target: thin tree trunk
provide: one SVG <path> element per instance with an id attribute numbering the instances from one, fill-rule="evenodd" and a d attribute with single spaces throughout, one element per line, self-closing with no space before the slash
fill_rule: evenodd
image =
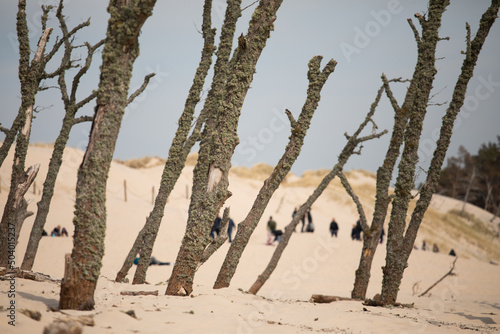
<path id="1" fill-rule="evenodd" d="M 58 82 L 65 108 L 65 114 L 60 132 L 55 142 L 53 151 L 44 183 L 41 200 L 37 204 L 38 208 L 34 223 L 31 231 L 29 240 L 21 267 L 22 270 L 32 270 L 39 244 L 49 211 L 52 198 L 57 177 L 62 161 L 64 150 L 66 146 L 72 126 L 78 123 L 75 119 L 76 112 L 82 107 L 95 98 L 96 92 L 91 93 L 88 97 L 79 102 L 76 101 L 76 92 L 81 78 L 87 71 L 90 67 L 93 55 L 96 49 L 105 43 L 103 39 L 94 46 L 87 44 L 88 54 L 84 64 L 77 73 L 74 78 L 70 94 L 68 94 L 65 77 L 66 72 L 64 64 L 70 64 L 73 47 L 69 39 L 64 39 L 65 51 L 61 63 L 63 69 L 59 75 Z M 59 20 L 61 28 L 65 37 L 70 34 L 66 25 L 62 11 L 63 7 L 61 2 L 56 15 Z"/>
<path id="2" fill-rule="evenodd" d="M 52 28 L 45 28 L 39 41 L 37 50 L 33 59 L 30 64 L 29 60 L 30 54 L 27 21 L 26 22 L 25 1 L 19 1 L 18 19 L 17 24 L 20 56 L 19 67 L 19 77 L 21 85 L 21 102 L 20 119 L 21 125 L 17 134 L 16 145 L 12 170 L 11 183 L 10 190 L 0 224 L 0 266 L 7 266 L 7 260 L 8 245 L 7 240 L 9 227 L 16 224 L 17 218 L 15 217 L 19 207 L 21 199 L 25 192 L 19 198 L 19 189 L 27 182 L 28 171 L 25 171 L 25 162 L 30 138 L 35 98 L 45 67 L 43 56 Z"/>
<path id="3" fill-rule="evenodd" d="M 250 288 L 249 293 L 256 294 L 269 278 L 276 267 L 283 252 L 288 244 L 289 240 L 301 218 L 323 192 L 331 181 L 343 168 L 343 167 L 356 148 L 360 143 L 371 139 L 380 137 L 388 131 L 385 130 L 378 134 L 373 134 L 369 136 L 357 138 L 368 122 L 373 122 L 372 117 L 375 110 L 373 108 L 369 113 L 356 132 L 351 136 L 347 136 L 348 140 L 338 159 L 337 163 L 329 173 L 324 177 L 319 185 L 299 209 L 289 225 L 286 226 L 285 231 L 268 264 L 262 274 L 258 276 L 256 280 Z"/>
<path id="4" fill-rule="evenodd" d="M 472 171 L 472 173 L 469 179 L 469 180 L 466 191 L 463 201 L 462 209 L 461 210 L 460 215 L 463 216 L 465 211 L 466 204 L 468 203 L 468 200 L 470 192 L 473 182 L 475 178 L 476 170 L 475 166 Z"/>
<path id="5" fill-rule="evenodd" d="M 439 39 L 439 30 L 441 23 L 441 17 L 450 1 L 447 0 L 430 0 L 429 5 L 428 19 L 420 15 L 416 16 L 419 20 L 422 27 L 422 37 L 418 44 L 419 54 L 417 65 L 423 69 L 414 79 L 419 84 L 413 102 L 409 107 L 410 119 L 405 131 L 404 139 L 405 143 L 399 167 L 399 172 L 396 182 L 395 193 L 389 226 L 387 245 L 386 264 L 383 269 L 384 277 L 382 289 L 382 303 L 391 304 L 395 303 L 403 270 L 407 265 L 401 256 L 403 243 L 403 235 L 406 225 L 406 217 L 414 183 L 415 168 L 418 160 L 418 147 L 424 119 L 432 85 L 436 73 L 435 64 L 435 54 L 437 43 Z"/>
<path id="6" fill-rule="evenodd" d="M 302 109 L 302 111 L 297 121 L 294 120 L 292 115 L 287 109 L 287 114 L 291 122 L 291 134 L 289 142 L 282 157 L 267 180 L 265 180 L 263 185 L 259 192 L 251 209 L 244 220 L 239 224 L 235 237 L 231 245 L 220 270 L 214 286 L 215 289 L 228 287 L 237 267 L 240 258 L 268 203 L 274 193 L 290 170 L 299 155 L 308 129 L 312 118 L 320 100 L 320 93 L 330 74 L 334 71 L 336 64 L 335 60 L 330 60 L 323 70 L 320 69 L 321 56 L 316 56 L 309 61 L 308 68 L 309 87 L 306 101 Z"/>
<path id="7" fill-rule="evenodd" d="M 211 66 L 214 49 L 215 29 L 211 29 L 211 16 L 212 0 L 206 0 L 204 5 L 202 30 L 204 42 L 201 59 L 186 101 L 184 110 L 179 120 L 179 126 L 170 148 L 168 158 L 165 164 L 158 193 L 155 202 L 154 207 L 147 219 L 142 231 L 142 238 L 137 238 L 119 273 L 115 280 L 119 282 L 124 278 L 132 265 L 132 261 L 139 250 L 141 250 L 139 261 L 134 275 L 133 284 L 143 284 L 146 279 L 146 274 L 152 254 L 152 250 L 158 233 L 167 200 L 180 175 L 185 164 L 186 158 L 195 142 L 195 140 L 188 140 L 188 136 L 191 128 L 194 116 L 195 108 L 199 101 L 206 77 Z M 198 121 L 193 138 L 197 138 L 199 130 L 203 121 L 205 112 L 202 112 Z"/>
<path id="8" fill-rule="evenodd" d="M 94 293 L 102 264 L 101 261 L 104 254 L 104 241 L 106 225 L 106 183 L 116 141 L 127 100 L 127 95 L 134 61 L 139 54 L 138 37 L 143 24 L 151 14 L 156 0 L 138 0 L 124 1 L 112 0 L 108 8 L 109 16 L 107 37 L 103 51 L 103 60 L 95 113 L 90 135 L 89 143 L 78 172 L 74 222 L 75 228 L 73 249 L 66 266 L 64 279 L 62 279 L 59 309 L 68 309 L 89 310 L 94 308 Z"/>
<path id="9" fill-rule="evenodd" d="M 396 162 L 400 154 L 400 148 L 403 142 L 405 127 L 408 121 L 409 115 L 408 109 L 412 102 L 415 96 L 417 85 L 417 80 L 412 80 L 408 89 L 403 106 L 399 107 L 390 87 L 389 81 L 383 74 L 382 79 L 386 93 L 395 112 L 394 122 L 392 134 L 389 146 L 382 166 L 377 170 L 376 197 L 374 212 L 370 229 L 364 230 L 363 245 L 359 266 L 355 273 L 355 279 L 353 291 L 351 293 L 352 298 L 361 300 L 365 299 L 371 273 L 371 267 L 385 219 L 390 201 L 389 192 L 390 183 Z M 418 77 L 422 68 L 421 66 L 416 66 L 413 77 Z"/>
<path id="10" fill-rule="evenodd" d="M 192 194 L 186 231 L 167 287 L 166 294 L 173 295 L 189 295 L 192 291 L 193 280 L 198 264 L 209 241 L 209 231 L 217 213 L 225 201 L 231 194 L 228 190 L 228 175 L 231 164 L 231 158 L 238 143 L 237 128 L 242 105 L 253 78 L 255 67 L 272 29 L 276 13 L 282 2 L 281 0 L 262 0 L 253 13 L 248 32 L 246 36 L 241 35 L 238 40 L 238 47 L 234 54 L 225 90 L 223 96 L 223 100 L 219 100 L 219 107 L 208 116 L 200 146 L 198 162 L 194 170 Z M 240 16 L 240 9 L 235 15 Z"/>
<path id="11" fill-rule="evenodd" d="M 458 113 L 463 105 L 468 83 L 473 75 L 473 71 L 482 47 L 491 27 L 496 19 L 500 4 L 500 0 L 492 0 L 491 5 L 483 15 L 481 19 L 478 31 L 474 39 L 470 43 L 470 28 L 467 23 L 467 45 L 466 54 L 459 77 L 454 90 L 452 100 L 443 118 L 440 135 L 427 175 L 426 181 L 420 190 L 420 195 L 413 212 L 405 236 L 402 232 L 392 235 L 390 250 L 389 249 L 389 241 L 383 280 L 381 300 L 384 305 L 392 304 L 396 302 L 399 286 L 416 238 L 419 227 L 437 186 L 442 166 L 451 138 L 454 122 Z M 397 215 L 401 214 L 399 204 L 396 202 L 392 212 Z M 400 186 L 396 183 L 396 197 L 405 188 Z M 405 151 L 408 144 L 416 142 L 405 139 Z M 428 15 L 432 16 L 433 9 L 431 4 Z M 437 9 L 437 13 L 442 13 L 442 9 Z M 401 161 L 405 161 L 405 152 Z M 443 9 L 448 4 L 444 3 Z"/>

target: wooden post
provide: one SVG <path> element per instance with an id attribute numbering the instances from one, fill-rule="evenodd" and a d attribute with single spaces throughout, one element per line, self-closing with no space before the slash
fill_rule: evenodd
<path id="1" fill-rule="evenodd" d="M 127 202 L 127 190 L 126 179 L 124 179 L 124 201 Z"/>

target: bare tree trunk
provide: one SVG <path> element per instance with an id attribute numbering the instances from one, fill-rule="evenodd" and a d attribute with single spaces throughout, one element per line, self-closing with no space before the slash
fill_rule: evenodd
<path id="1" fill-rule="evenodd" d="M 179 125 L 175 136 L 169 150 L 169 155 L 164 167 L 159 189 L 154 206 L 140 234 L 137 238 L 122 267 L 116 278 L 117 282 L 121 281 L 126 275 L 132 264 L 133 259 L 139 250 L 141 251 L 139 260 L 133 280 L 133 284 L 143 284 L 146 278 L 146 274 L 152 254 L 152 250 L 158 233 L 167 200 L 184 167 L 187 156 L 198 137 L 204 117 L 205 112 L 201 112 L 196 128 L 189 140 L 188 137 L 192 124 L 194 116 L 195 108 L 199 101 L 206 77 L 211 66 L 214 49 L 215 29 L 211 29 L 211 18 L 212 0 L 206 0 L 204 5 L 202 31 L 204 42 L 201 59 L 186 101 L 184 110 L 179 120 Z"/>
<path id="2" fill-rule="evenodd" d="M 346 136 L 348 140 L 338 159 L 337 163 L 329 173 L 324 177 L 319 185 L 299 209 L 290 223 L 286 228 L 280 242 L 276 248 L 267 266 L 263 272 L 256 280 L 250 288 L 249 293 L 256 294 L 269 278 L 278 264 L 279 260 L 289 241 L 289 240 L 301 218 L 323 192 L 331 181 L 338 173 L 342 171 L 343 167 L 351 155 L 358 152 L 354 151 L 360 143 L 371 139 L 380 137 L 388 131 L 385 130 L 378 134 L 373 134 L 369 136 L 358 138 L 361 132 L 367 124 L 369 122 L 373 122 L 372 117 L 375 110 L 373 108 L 369 113 L 356 132 L 351 136 Z M 376 129 L 374 122 L 374 129 Z"/>
<path id="3" fill-rule="evenodd" d="M 312 118 L 320 100 L 320 93 L 330 74 L 334 71 L 336 64 L 335 60 L 330 60 L 323 70 L 320 69 L 321 56 L 316 56 L 309 61 L 308 68 L 309 87 L 306 101 L 302 109 L 302 111 L 297 121 L 294 120 L 292 115 L 287 109 L 287 114 L 291 122 L 291 134 L 289 142 L 282 157 L 267 180 L 265 180 L 263 185 L 259 192 L 251 209 L 244 220 L 239 224 L 235 237 L 229 249 L 214 285 L 214 289 L 228 287 L 237 267 L 239 260 L 269 201 L 274 193 L 290 170 L 300 153 L 301 148 Z"/>
<path id="4" fill-rule="evenodd" d="M 29 176 L 29 170 L 25 172 L 25 163 L 30 137 L 35 99 L 36 94 L 45 69 L 45 64 L 44 53 L 52 28 L 44 28 L 42 35 L 38 43 L 38 47 L 35 55 L 30 64 L 30 51 L 25 2 L 19 1 L 17 25 L 20 55 L 19 68 L 19 77 L 21 85 L 21 105 L 18 118 L 19 116 L 20 127 L 17 136 L 12 172 L 10 189 L 0 224 L 0 266 L 7 267 L 8 237 L 8 232 L 9 228 L 16 224 L 17 219 L 16 216 L 21 200 L 27 190 L 27 188 L 21 195 L 19 191 L 25 186 Z"/>
<path id="5" fill-rule="evenodd" d="M 462 217 L 464 214 L 466 205 L 468 201 L 469 196 L 472 185 L 475 178 L 476 172 L 476 168 L 474 167 L 472 171 L 472 173 L 469 179 L 464 199 L 463 198 L 463 203 L 462 208 L 460 214 Z"/>
<path id="6" fill-rule="evenodd" d="M 480 22 L 479 28 L 474 39 L 470 43 L 470 28 L 467 23 L 467 45 L 466 54 L 459 77 L 454 90 L 452 100 L 443 118 L 440 135 L 427 175 L 426 181 L 420 190 L 420 195 L 413 212 L 405 236 L 399 225 L 392 235 L 390 246 L 388 241 L 388 247 L 386 259 L 386 265 L 383 269 L 384 275 L 382 289 L 381 300 L 384 305 L 395 304 L 403 273 L 412 250 L 420 224 L 429 205 L 438 183 L 441 169 L 451 138 L 454 122 L 458 113 L 463 105 L 468 83 L 473 75 L 473 71 L 482 47 L 491 27 L 496 19 L 500 4 L 500 0 L 492 0 L 491 5 L 483 15 Z M 397 221 L 393 221 L 393 216 L 402 214 L 401 205 L 396 199 L 390 222 L 397 225 Z M 400 184 L 399 176 L 396 186 L 396 198 L 401 195 L 401 191 L 408 191 L 408 189 Z M 400 174 L 408 168 L 410 164 L 403 151 L 402 164 L 407 165 L 400 169 Z M 408 145 L 416 142 L 405 136 L 405 151 Z M 447 3 L 436 8 L 437 13 L 442 13 Z M 426 23 L 432 20 L 433 5 L 431 1 L 429 12 L 430 19 Z M 433 35 L 437 37 L 437 30 Z M 403 220 L 403 229 L 405 221 Z"/>
<path id="7" fill-rule="evenodd" d="M 138 37 L 143 24 L 151 14 L 156 0 L 137 0 L 125 1 L 111 0 L 108 9 L 110 15 L 106 40 L 103 52 L 103 60 L 95 113 L 90 135 L 89 143 L 78 172 L 74 222 L 75 228 L 73 250 L 65 269 L 65 275 L 61 284 L 60 309 L 69 309 L 88 310 L 94 308 L 94 293 L 100 271 L 102 258 L 104 254 L 104 241 L 106 225 L 106 183 L 116 141 L 127 100 L 127 95 L 134 61 L 139 55 Z"/>
<path id="8" fill-rule="evenodd" d="M 408 110 L 415 97 L 418 81 L 412 80 L 408 89 L 403 106 L 399 107 L 390 87 L 389 82 L 383 74 L 382 79 L 386 93 L 395 112 L 394 122 L 392 134 L 389 146 L 382 166 L 377 170 L 376 197 L 374 212 L 370 227 L 363 227 L 363 246 L 359 264 L 355 274 L 354 290 L 350 293 L 352 298 L 362 300 L 366 298 L 366 293 L 369 283 L 371 267 L 385 219 L 390 201 L 389 192 L 390 183 L 396 162 L 400 154 L 400 148 L 403 142 L 404 134 L 404 130 L 409 118 L 409 114 Z M 422 70 L 422 66 L 416 66 L 413 77 L 417 78 Z"/>
<path id="9" fill-rule="evenodd" d="M 406 226 L 406 216 L 414 182 L 415 169 L 418 159 L 418 147 L 424 119 L 432 85 L 436 73 L 435 64 L 435 52 L 439 36 L 439 30 L 441 23 L 441 17 L 450 1 L 447 0 L 430 0 L 429 5 L 428 19 L 420 15 L 416 15 L 422 27 L 422 37 L 418 41 L 419 56 L 416 67 L 421 67 L 422 71 L 412 79 L 418 82 L 418 87 L 415 98 L 409 108 L 410 117 L 409 123 L 406 127 L 404 139 L 405 143 L 399 167 L 399 171 L 395 188 L 395 197 L 391 214 L 387 242 L 386 264 L 383 269 L 384 277 L 382 292 L 382 299 L 384 304 L 392 304 L 396 302 L 396 298 L 403 271 L 407 264 L 401 259 L 403 234 Z"/>
<path id="10" fill-rule="evenodd" d="M 27 211 L 27 206 L 28 204 L 24 198 L 25 193 L 26 193 L 34 180 L 39 170 L 40 164 L 36 164 L 36 165 L 29 167 L 27 171 L 21 175 L 17 175 L 16 182 L 16 186 L 14 190 L 10 192 L 2 217 L 2 246 L 0 256 L 0 267 L 8 267 L 13 269 L 15 262 L 11 262 L 13 258 L 11 255 L 14 250 L 17 243 L 21 228 L 26 218 L 34 213 Z"/>
<path id="11" fill-rule="evenodd" d="M 242 105 L 253 78 L 255 67 L 272 29 L 276 13 L 282 1 L 262 0 L 252 15 L 247 36 L 241 35 L 238 40 L 238 46 L 231 62 L 226 87 L 218 108 L 208 115 L 200 146 L 198 162 L 194 170 L 192 195 L 186 231 L 167 287 L 166 294 L 173 295 L 189 295 L 192 291 L 192 286 L 196 269 L 205 249 L 209 242 L 209 231 L 215 217 L 225 201 L 231 195 L 228 189 L 228 175 L 231 164 L 231 158 L 238 143 L 237 127 Z"/>
<path id="12" fill-rule="evenodd" d="M 32 270 L 34 262 L 50 206 L 58 173 L 60 168 L 65 147 L 69 138 L 70 131 L 74 125 L 84 121 L 90 121 L 91 117 L 83 117 L 75 119 L 76 112 L 82 107 L 95 98 L 96 92 L 91 93 L 88 97 L 79 102 L 76 101 L 76 92 L 81 78 L 87 71 L 90 67 L 93 55 L 96 49 L 100 47 L 105 41 L 102 40 L 92 47 L 87 43 L 88 53 L 85 63 L 76 74 L 74 78 L 70 94 L 68 94 L 65 77 L 66 69 L 67 64 L 71 64 L 71 55 L 74 48 L 69 39 L 65 38 L 65 49 L 64 55 L 61 61 L 62 72 L 60 72 L 58 81 L 66 113 L 63 119 L 63 124 L 60 132 L 55 142 L 52 155 L 43 187 L 42 196 L 41 200 L 37 204 L 38 208 L 34 223 L 31 232 L 28 244 L 21 267 L 22 270 Z M 63 36 L 67 37 L 70 33 L 66 25 L 64 17 L 62 13 L 62 0 L 56 14 L 59 20 Z"/>

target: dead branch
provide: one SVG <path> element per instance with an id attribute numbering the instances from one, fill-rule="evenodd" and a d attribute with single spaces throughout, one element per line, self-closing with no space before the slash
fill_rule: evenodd
<path id="1" fill-rule="evenodd" d="M 350 195 L 356 206 L 360 217 L 360 221 L 363 231 L 363 233 L 367 234 L 370 228 L 369 228 L 364 210 L 362 205 L 360 202 L 359 198 L 355 193 L 345 175 L 341 169 L 337 174 L 338 175 L 343 186 L 347 193 Z"/>
<path id="2" fill-rule="evenodd" d="M 158 296 L 158 290 L 153 290 L 155 291 L 122 291 L 121 290 L 120 295 L 132 296 L 147 295 L 151 295 Z"/>
<path id="3" fill-rule="evenodd" d="M 451 276 L 456 275 L 453 271 L 455 267 L 455 264 L 458 258 L 458 257 L 453 261 L 451 269 L 442 277 L 437 281 L 421 294 L 417 297 L 421 297 L 425 295 L 426 294 L 439 283 L 445 278 L 448 276 Z"/>
<path id="4" fill-rule="evenodd" d="M 329 303 L 337 301 L 354 300 L 351 298 L 335 296 L 324 295 L 318 294 L 313 294 L 310 299 L 309 302 L 316 303 Z"/>

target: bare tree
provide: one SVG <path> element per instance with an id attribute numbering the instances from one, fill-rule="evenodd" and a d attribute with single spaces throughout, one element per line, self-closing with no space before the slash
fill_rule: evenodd
<path id="1" fill-rule="evenodd" d="M 201 111 L 192 134 L 189 136 L 194 117 L 195 108 L 199 101 L 205 80 L 212 63 L 212 57 L 215 50 L 214 42 L 215 30 L 211 26 L 211 18 L 212 0 L 206 0 L 203 9 L 203 16 L 202 33 L 204 41 L 200 62 L 187 98 L 185 104 L 184 110 L 179 120 L 179 125 L 169 151 L 169 155 L 164 167 L 157 196 L 155 200 L 154 207 L 147 219 L 145 224 L 139 233 L 120 270 L 117 274 L 115 281 L 120 282 L 126 277 L 136 255 L 140 250 L 140 256 L 134 277 L 133 284 L 144 284 L 154 244 L 157 236 L 167 200 L 184 167 L 187 156 L 195 143 L 198 139 L 206 111 Z"/>
<path id="2" fill-rule="evenodd" d="M 440 172 L 451 138 L 454 122 L 463 104 L 468 83 L 472 77 L 479 54 L 491 27 L 496 19 L 500 4 L 500 0 L 492 0 L 491 4 L 480 20 L 479 29 L 471 42 L 470 26 L 466 23 L 467 35 L 466 50 L 461 72 L 456 83 L 452 99 L 443 118 L 439 138 L 427 174 L 426 180 L 420 191 L 419 197 L 405 233 L 407 210 L 413 184 L 413 177 L 417 158 L 418 142 L 427 104 L 427 97 L 432 85 L 431 76 L 420 88 L 420 98 L 416 99 L 411 111 L 409 124 L 405 132 L 405 145 L 399 167 L 399 174 L 396 182 L 395 195 L 389 226 L 387 246 L 386 263 L 383 269 L 383 278 L 381 298 L 382 304 L 386 305 L 395 304 L 403 273 L 412 250 L 420 224 L 429 205 L 439 179 Z M 430 34 L 432 40 L 437 42 L 439 25 L 442 14 L 449 1 L 430 1 L 428 19 L 418 17 L 422 27 L 422 43 L 425 39 L 424 35 Z M 429 66 L 434 63 L 433 51 L 428 58 Z M 428 68 L 435 73 L 434 65 Z M 428 48 L 436 47 L 434 41 Z M 433 76 L 432 72 L 428 75 Z"/>
<path id="3" fill-rule="evenodd" d="M 77 111 L 96 97 L 97 92 L 95 91 L 80 101 L 76 100 L 77 89 L 82 76 L 87 72 L 90 67 L 94 53 L 104 42 L 104 39 L 93 45 L 86 43 L 87 51 L 87 56 L 84 63 L 74 77 L 69 93 L 66 83 L 66 70 L 75 67 L 71 59 L 72 51 L 76 48 L 68 38 L 69 33 L 63 13 L 63 1 L 61 0 L 57 9 L 56 16 L 59 20 L 60 28 L 63 34 L 65 50 L 61 62 L 58 78 L 59 89 L 61 93 L 65 111 L 62 127 L 56 140 L 43 187 L 42 198 L 37 204 L 38 208 L 21 268 L 23 270 L 31 270 L 33 266 L 39 243 L 41 239 L 43 230 L 49 211 L 51 200 L 53 196 L 56 180 L 62 161 L 63 154 L 73 125 L 92 120 L 90 116 L 84 116 L 75 118 Z"/>
<path id="4" fill-rule="evenodd" d="M 192 194 L 186 231 L 167 287 L 166 294 L 173 295 L 189 295 L 192 291 L 192 286 L 195 273 L 204 251 L 209 242 L 209 233 L 213 220 L 225 201 L 231 194 L 228 190 L 228 175 L 231 164 L 231 158 L 238 143 L 237 127 L 242 105 L 253 78 L 256 64 L 273 28 L 276 13 L 282 2 L 281 0 L 262 0 L 253 13 L 246 36 L 242 34 L 238 39 L 238 46 L 231 61 L 224 90 L 220 92 L 221 99 L 216 99 L 219 106 L 208 114 L 200 145 L 198 160 L 194 170 Z M 239 17 L 241 11 L 239 7 L 234 16 Z M 228 1 L 228 5 L 233 1 Z"/>
<path id="5" fill-rule="evenodd" d="M 296 122 L 291 114 L 287 109 L 286 111 L 291 123 L 291 133 L 289 142 L 281 158 L 271 174 L 264 182 L 257 196 L 251 209 L 244 220 L 239 224 L 235 238 L 232 243 L 226 256 L 213 288 L 219 288 L 228 287 L 233 276 L 236 271 L 239 260 L 248 242 L 272 196 L 290 170 L 299 155 L 308 129 L 312 118 L 317 107 L 321 96 L 321 91 L 329 76 L 335 69 L 336 63 L 333 59 L 329 61 L 322 71 L 320 68 L 321 56 L 315 56 L 310 61 L 308 65 L 309 70 L 308 73 L 309 85 L 306 100 L 299 117 Z"/>
<path id="6" fill-rule="evenodd" d="M 139 54 L 138 37 L 143 24 L 152 13 L 156 0 L 111 0 L 108 7 L 110 18 L 108 22 L 107 36 L 103 51 L 100 81 L 97 96 L 97 104 L 90 134 L 89 143 L 78 172 L 74 222 L 75 228 L 73 249 L 71 255 L 66 257 L 65 274 L 61 284 L 60 309 L 90 310 L 94 308 L 94 293 L 102 264 L 101 262 L 104 252 L 104 241 L 106 225 L 106 182 L 120 126 L 127 100 L 127 95 L 134 62 Z"/>
<path id="7" fill-rule="evenodd" d="M 25 183 L 30 179 L 27 175 L 37 175 L 25 172 L 25 162 L 30 138 L 33 115 L 36 94 L 42 89 L 40 85 L 43 80 L 56 77 L 65 66 L 61 66 L 55 71 L 49 74 L 45 71 L 48 63 L 66 40 L 78 30 L 89 23 L 83 23 L 76 27 L 66 36 L 55 42 L 51 50 L 46 53 L 46 46 L 53 28 L 47 27 L 48 15 L 53 6 L 42 6 L 42 14 L 41 18 L 42 32 L 35 55 L 30 62 L 31 53 L 29 41 L 29 33 L 26 15 L 26 4 L 25 0 L 20 0 L 18 5 L 17 24 L 17 34 L 19 45 L 19 78 L 21 86 L 21 105 L 15 121 L 10 130 L 4 130 L 6 137 L 0 151 L 0 166 L 4 159 L 17 135 L 11 178 L 11 185 L 8 197 L 0 224 L 0 266 L 6 266 L 7 256 L 7 233 L 8 225 L 16 225 L 16 230 L 20 231 L 22 223 L 27 216 L 26 210 L 17 210 L 21 207 L 13 205 L 19 205 L 23 202 L 22 198 L 27 190 L 23 193 L 18 191 L 26 186 L 29 188 L 30 184 Z"/>
<path id="8" fill-rule="evenodd" d="M 339 174 L 352 154 L 359 154 L 359 151 L 355 151 L 361 143 L 384 135 L 388 131 L 386 130 L 379 133 L 375 133 L 376 125 L 372 118 L 376 108 L 372 108 L 369 112 L 364 120 L 352 136 L 345 134 L 347 142 L 339 156 L 337 162 L 332 169 L 322 180 L 318 186 L 304 203 L 303 203 L 290 223 L 286 226 L 285 231 L 268 264 L 264 271 L 257 278 L 249 290 L 249 293 L 256 294 L 269 278 L 277 266 L 280 258 L 288 243 L 295 229 L 301 218 L 324 191 L 334 177 Z M 373 134 L 364 137 L 360 137 L 361 132 L 370 121 L 373 125 Z"/>

